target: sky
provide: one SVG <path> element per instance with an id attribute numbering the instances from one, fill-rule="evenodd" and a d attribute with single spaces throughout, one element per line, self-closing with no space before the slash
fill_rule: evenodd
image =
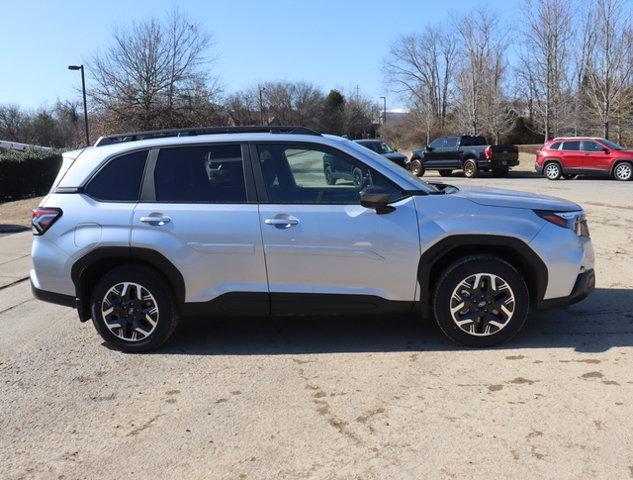
<path id="1" fill-rule="evenodd" d="M 123 26 L 155 16 L 161 17 L 175 7 L 188 14 L 213 36 L 214 45 L 209 53 L 216 58 L 214 67 L 227 93 L 262 82 L 275 80 L 310 81 L 326 91 L 335 87 L 347 93 L 359 88 L 361 93 L 377 101 L 382 94 L 388 96 L 388 108 L 404 107 L 404 102 L 384 86 L 381 64 L 391 45 L 400 35 L 419 31 L 428 23 L 447 21 L 452 16 L 483 4 L 478 0 L 337 0 L 228 0 L 81 0 L 0 0 L 0 104 L 16 104 L 29 110 L 53 105 L 57 99 L 79 99 L 80 73 L 67 70 L 67 65 L 84 61 L 95 51 L 109 44 L 114 26 Z M 513 13 L 519 0 L 490 0 L 485 3 L 507 18 Z"/>

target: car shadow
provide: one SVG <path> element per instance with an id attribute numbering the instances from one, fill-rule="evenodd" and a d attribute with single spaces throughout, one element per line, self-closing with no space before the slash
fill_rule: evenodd
<path id="1" fill-rule="evenodd" d="M 0 223 L 0 234 L 17 233 L 29 230 L 31 228 L 23 225 L 11 224 L 4 224 Z"/>
<path id="2" fill-rule="evenodd" d="M 329 317 L 217 318 L 193 318 L 185 320 L 171 342 L 155 353 L 181 355 L 259 355 L 369 352 L 429 351 L 457 351 L 465 348 L 453 344 L 444 338 L 432 321 L 419 319 L 416 315 L 396 316 Z M 599 288 L 583 302 L 563 309 L 531 313 L 523 331 L 506 345 L 493 348 L 502 349 L 545 348 L 572 348 L 579 352 L 602 352 L 614 347 L 633 346 L 633 310 L 628 309 L 633 303 L 633 290 Z"/>

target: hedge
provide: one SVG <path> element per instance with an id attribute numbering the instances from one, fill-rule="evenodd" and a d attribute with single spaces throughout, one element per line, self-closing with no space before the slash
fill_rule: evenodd
<path id="1" fill-rule="evenodd" d="M 0 152 L 0 202 L 35 196 L 44 195 L 48 192 L 61 166 L 62 160 L 62 154 L 56 151 L 48 152 L 26 151 L 28 152 Z"/>

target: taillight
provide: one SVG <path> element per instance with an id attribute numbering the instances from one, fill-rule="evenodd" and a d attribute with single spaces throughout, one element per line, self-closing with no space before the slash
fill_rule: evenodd
<path id="1" fill-rule="evenodd" d="M 43 208 L 39 207 L 33 210 L 32 219 L 32 230 L 34 235 L 43 235 L 62 215 L 62 210 L 58 208 Z"/>
<path id="2" fill-rule="evenodd" d="M 493 151 L 491 146 L 487 146 L 484 150 L 484 158 L 489 160 L 490 159 L 491 159 L 493 155 Z"/>

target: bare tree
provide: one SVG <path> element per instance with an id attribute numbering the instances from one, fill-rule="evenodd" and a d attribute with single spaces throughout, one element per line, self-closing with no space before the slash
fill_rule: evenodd
<path id="1" fill-rule="evenodd" d="M 446 122 L 455 86 L 457 51 L 457 43 L 454 37 L 441 29 L 427 26 L 421 34 L 406 35 L 400 38 L 392 45 L 388 58 L 384 61 L 383 68 L 387 82 L 394 92 L 404 95 L 418 109 L 424 112 L 427 119 L 427 133 L 432 128 L 432 124 L 438 124 L 442 128 Z"/>
<path id="2" fill-rule="evenodd" d="M 633 35 L 631 11 L 630 7 L 621 0 L 595 0 L 593 14 L 595 33 L 595 48 L 590 56 L 587 69 L 588 89 L 588 95 L 592 109 L 601 123 L 602 133 L 605 138 L 609 138 L 611 122 L 615 119 L 630 114 L 631 88 L 631 83 L 633 72 Z"/>
<path id="3" fill-rule="evenodd" d="M 567 101 L 566 90 L 568 86 L 569 72 L 570 45 L 572 36 L 572 25 L 570 21 L 572 14 L 572 4 L 566 0 L 524 0 L 525 13 L 521 41 L 522 47 L 519 53 L 518 75 L 523 84 L 523 94 L 531 100 L 536 119 L 540 122 L 546 140 L 557 133 L 562 128 L 564 109 Z"/>
<path id="4" fill-rule="evenodd" d="M 88 70 L 92 77 L 92 86 L 89 92 L 92 102 L 99 112 L 111 117 L 113 122 L 123 124 L 128 128 L 157 128 L 169 126 L 184 126 L 201 121 L 208 113 L 207 109 L 219 92 L 217 80 L 209 74 L 210 61 L 207 55 L 211 42 L 210 36 L 186 16 L 176 10 L 162 20 L 154 18 L 140 23 L 134 23 L 128 28 L 115 28 L 112 43 L 104 50 L 94 54 L 88 62 Z"/>

